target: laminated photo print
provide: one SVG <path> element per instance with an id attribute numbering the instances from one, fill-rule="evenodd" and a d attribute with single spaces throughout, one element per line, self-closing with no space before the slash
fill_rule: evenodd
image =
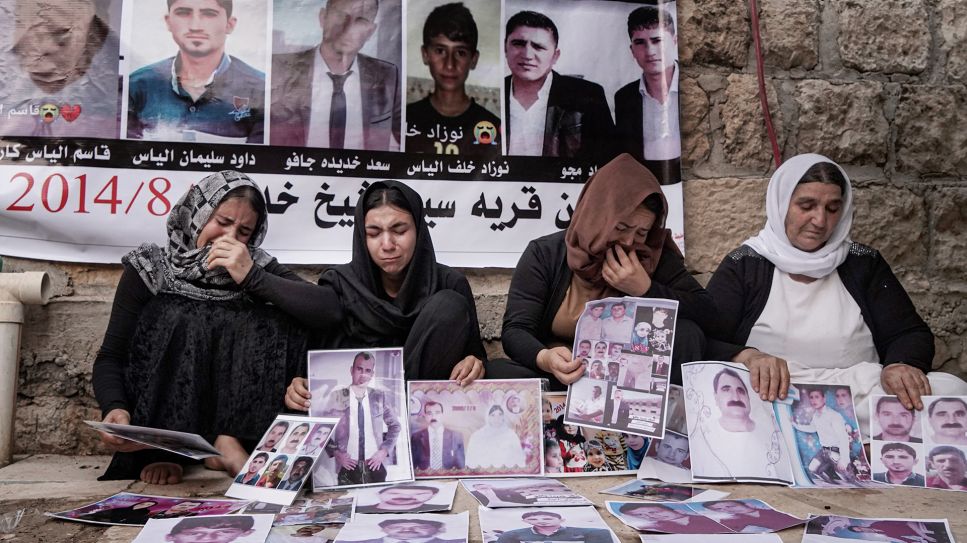
<path id="1" fill-rule="evenodd" d="M 466 480 L 461 481 L 464 489 L 474 497 L 482 505 L 489 508 L 546 506 L 577 506 L 594 505 L 588 499 L 576 493 L 558 480 L 546 478 L 535 478 L 533 479 L 488 479 Z"/>
<path id="2" fill-rule="evenodd" d="M 366 514 L 403 513 L 417 513 L 447 511 L 451 510 L 457 486 L 457 481 L 418 481 L 378 487 L 369 487 L 357 489 L 352 492 L 357 501 L 356 512 Z"/>
<path id="3" fill-rule="evenodd" d="M 671 483 L 687 483 L 692 481 L 690 457 L 690 447 L 688 438 L 685 411 L 685 404 L 682 387 L 677 385 L 670 385 L 668 403 L 665 415 L 666 432 L 664 437 L 660 439 L 656 438 L 651 440 L 637 473 L 638 479 L 655 479 Z"/>
<path id="4" fill-rule="evenodd" d="M 412 514 L 371 514 L 357 515 L 353 522 L 344 526 L 336 539 L 336 543 L 382 543 L 386 541 L 394 541 L 419 540 L 424 543 L 467 543 L 469 528 L 469 511 L 455 514 L 416 513 Z"/>
<path id="5" fill-rule="evenodd" d="M 624 523 L 637 530 L 678 534 L 710 534 L 723 533 L 744 534 L 771 533 L 804 523 L 802 519 L 774 509 L 764 502 L 753 499 L 700 501 L 686 503 L 606 502 L 607 509 Z"/>
<path id="6" fill-rule="evenodd" d="M 96 430 L 121 438 L 198 460 L 210 457 L 221 456 L 219 452 L 201 436 L 197 434 L 154 428 L 120 424 L 106 423 L 94 421 L 83 421 Z"/>
<path id="7" fill-rule="evenodd" d="M 658 502 L 679 502 L 712 500 L 726 497 L 728 493 L 715 490 L 708 490 L 692 486 L 656 483 L 639 480 L 636 480 L 602 490 L 600 493 Z"/>
<path id="8" fill-rule="evenodd" d="M 338 420 L 334 418 L 279 415 L 269 427 L 227 492 L 226 496 L 282 505 L 290 505 L 309 477 L 315 464 L 320 457 L 325 455 L 325 449 L 332 436 Z"/>
<path id="9" fill-rule="evenodd" d="M 175 518 L 235 514 L 249 506 L 250 501 L 180 498 L 137 494 L 122 492 L 101 500 L 75 509 L 47 514 L 52 517 L 96 524 L 117 525 L 143 525 L 152 518 Z"/>
<path id="10" fill-rule="evenodd" d="M 649 439 L 639 435 L 622 433 L 564 423 L 566 392 L 545 392 L 543 396 L 542 413 L 544 432 L 544 474 L 555 476 L 618 475 L 634 474 L 641 464 L 648 446 Z"/>
<path id="11" fill-rule="evenodd" d="M 786 438 L 786 443 L 790 451 L 796 451 L 790 456 L 796 487 L 818 487 L 837 488 L 878 486 L 872 479 L 872 471 L 864 450 L 858 422 L 854 410 L 850 388 L 845 385 L 813 385 L 792 383 L 790 387 L 786 399 L 773 402 L 778 421 Z"/>
<path id="12" fill-rule="evenodd" d="M 227 516 L 211 516 L 168 519 L 151 519 L 142 529 L 132 543 L 194 543 L 200 541 L 217 541 L 221 543 L 264 543 L 272 527 L 273 515 L 229 515 Z"/>
<path id="13" fill-rule="evenodd" d="M 309 411 L 310 415 L 336 418 L 339 422 L 313 473 L 313 488 L 346 488 L 413 480 L 403 369 L 403 353 L 401 348 L 308 351 L 308 384 L 313 399 Z"/>
<path id="14" fill-rule="evenodd" d="M 409 420 L 412 433 L 409 437 L 416 478 L 445 477 L 540 475 L 543 468 L 540 381 L 536 379 L 517 380 L 479 380 L 467 386 L 461 386 L 451 381 L 409 381 Z"/>
<path id="15" fill-rule="evenodd" d="M 683 365 L 683 383 L 690 450 L 689 457 L 693 479 L 697 481 L 745 481 L 792 485 L 794 481 L 787 444 L 774 414 L 771 403 L 762 401 L 752 390 L 748 371 L 743 365 L 723 362 L 694 362 Z"/>
<path id="16" fill-rule="evenodd" d="M 870 397 L 871 427 L 871 457 L 874 480 L 891 485 L 922 487 L 960 491 L 967 490 L 967 398 L 955 396 L 923 396 L 924 411 L 907 410 L 896 396 L 878 395 Z"/>
<path id="17" fill-rule="evenodd" d="M 938 543 L 953 543 L 954 539 L 948 523 L 946 519 L 895 519 L 883 518 L 879 519 L 859 518 L 827 515 L 812 518 L 808 521 L 801 543 L 834 543 L 838 541 L 911 541 Z"/>
<path id="18" fill-rule="evenodd" d="M 574 357 L 586 365 L 585 375 L 569 387 L 564 421 L 568 423 L 648 437 L 661 437 L 664 433 L 664 412 L 667 402 L 673 342 L 678 302 L 671 300 L 624 297 L 590 301 L 578 321 L 573 348 Z"/>
<path id="19" fill-rule="evenodd" d="M 697 513 L 705 515 L 734 532 L 744 534 L 772 533 L 803 524 L 805 520 L 773 508 L 765 502 L 755 499 L 732 499 L 728 500 L 696 501 L 689 503 L 689 507 Z"/>
<path id="20" fill-rule="evenodd" d="M 284 507 L 276 514 L 274 526 L 285 526 L 311 524 L 328 525 L 344 524 L 350 522 L 354 516 L 355 498 L 351 496 L 339 498 L 320 500 L 304 497 L 296 500 L 289 506 Z"/>
<path id="21" fill-rule="evenodd" d="M 503 509 L 490 509 L 480 505 L 478 514 L 483 543 L 520 543 L 534 541 L 561 541 L 591 543 L 620 543 L 617 537 L 610 529 L 593 506 L 579 507 L 542 507 Z"/>

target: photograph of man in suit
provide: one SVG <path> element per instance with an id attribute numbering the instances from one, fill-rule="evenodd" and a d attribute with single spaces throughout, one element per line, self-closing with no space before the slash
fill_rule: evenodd
<path id="1" fill-rule="evenodd" d="M 364 484 L 384 482 L 387 474 L 384 463 L 393 449 L 401 431 L 401 425 L 385 391 L 369 385 L 374 376 L 375 358 L 370 352 L 360 352 L 355 356 L 350 370 L 352 379 L 350 385 L 334 389 L 327 398 L 326 410 L 327 416 L 339 417 L 339 422 L 326 448 L 330 455 L 335 458 L 338 470 L 337 479 L 339 485 Z M 385 424 L 386 432 L 381 431 Z"/>
<path id="2" fill-rule="evenodd" d="M 544 14 L 532 11 L 521 11 L 510 17 L 506 24 L 505 56 L 511 75 L 505 78 L 506 119 L 505 124 L 509 155 L 564 157 L 603 162 L 615 153 L 611 150 L 614 133 L 614 126 L 603 88 L 598 84 L 575 77 L 562 75 L 552 70 L 560 55 L 558 30 L 553 21 Z"/>
<path id="3" fill-rule="evenodd" d="M 318 15 L 323 37 L 319 46 L 303 51 L 273 55 L 271 127 L 271 145 L 281 145 L 340 149 L 399 150 L 401 109 L 400 72 L 395 64 L 358 53 L 377 30 L 376 17 L 379 5 L 378 0 L 329 0 Z"/>
<path id="4" fill-rule="evenodd" d="M 497 543 L 518 543 L 532 541 L 578 541 L 586 543 L 611 543 L 612 537 L 608 530 L 601 528 L 583 528 L 566 526 L 564 516 L 552 511 L 529 511 L 521 514 L 521 520 L 530 526 L 526 528 L 522 528 L 504 531 L 497 539 Z"/>
<path id="5" fill-rule="evenodd" d="M 677 38 L 673 19 L 662 6 L 645 5 L 634 10 L 628 17 L 628 30 L 631 53 L 642 70 L 641 77 L 619 89 L 615 95 L 615 114 L 618 137 L 626 145 L 625 149 L 652 171 L 662 185 L 681 182 L 681 145 L 679 125 L 679 78 L 677 62 Z"/>
<path id="6" fill-rule="evenodd" d="M 434 401 L 427 401 L 424 406 L 423 413 L 427 424 L 426 428 L 413 433 L 411 437 L 411 445 L 414 469 L 421 470 L 463 469 L 465 465 L 465 458 L 463 437 L 461 433 L 445 428 L 443 421 L 443 405 Z"/>
<path id="7" fill-rule="evenodd" d="M 408 484 L 404 484 L 383 488 L 378 492 L 378 503 L 369 505 L 357 505 L 355 509 L 356 513 L 376 514 L 381 513 L 410 512 L 422 512 L 435 511 L 446 508 L 439 505 L 426 505 L 430 500 L 439 493 L 439 489 L 432 486 Z"/>
<path id="8" fill-rule="evenodd" d="M 354 543 L 398 543 L 412 541 L 423 543 L 465 543 L 466 539 L 454 539 L 450 540 L 437 537 L 445 528 L 444 523 L 438 521 L 416 518 L 404 518 L 382 520 L 378 525 L 384 533 L 385 537 L 360 541 Z"/>

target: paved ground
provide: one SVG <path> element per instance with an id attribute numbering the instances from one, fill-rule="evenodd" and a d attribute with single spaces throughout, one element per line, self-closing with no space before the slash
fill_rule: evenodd
<path id="1" fill-rule="evenodd" d="M 26 512 L 14 535 L 0 535 L 0 541 L 57 543 L 64 542 L 91 543 L 128 543 L 137 535 L 138 528 L 111 527 L 107 528 L 63 521 L 46 517 L 43 513 L 70 509 L 124 490 L 148 494 L 175 496 L 219 496 L 229 487 L 229 477 L 199 468 L 189 470 L 185 482 L 174 486 L 158 486 L 135 482 L 97 482 L 96 478 L 107 464 L 108 457 L 82 457 L 35 455 L 24 458 L 0 470 L 0 515 L 25 508 Z M 698 485 L 730 492 L 732 497 L 762 499 L 776 508 L 801 516 L 812 514 L 840 514 L 854 516 L 907 518 L 948 518 L 957 540 L 967 543 L 967 493 L 901 488 L 882 490 L 798 490 L 766 485 Z M 626 477 L 582 477 L 565 479 L 566 484 L 601 506 L 607 497 L 597 491 L 630 479 Z M 475 500 L 459 488 L 454 507 L 455 511 L 471 510 L 470 541 L 480 543 Z M 602 515 L 625 543 L 638 543 L 637 535 L 603 510 Z M 785 543 L 800 542 L 803 529 L 795 527 L 780 534 Z"/>

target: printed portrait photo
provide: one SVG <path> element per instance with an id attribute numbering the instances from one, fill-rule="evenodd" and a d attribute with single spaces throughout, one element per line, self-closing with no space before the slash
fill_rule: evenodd
<path id="1" fill-rule="evenodd" d="M 409 515 L 405 514 L 366 514 L 356 516 L 353 522 L 343 527 L 335 541 L 337 543 L 387 543 L 414 540 L 418 540 L 424 543 L 466 543 L 468 538 L 469 524 L 469 513 L 465 511 L 457 514 L 441 514 L 425 513 Z"/>
<path id="2" fill-rule="evenodd" d="M 294 2 L 274 2 L 272 55 L 270 144 L 277 145 L 320 148 L 395 151 L 401 149 L 402 83 L 401 0 L 313 0 Z"/>
<path id="3" fill-rule="evenodd" d="M 798 452 L 798 460 L 802 469 L 799 473 L 808 478 L 808 482 L 797 478 L 797 484 L 812 484 L 818 486 L 861 486 L 871 480 L 872 472 L 864 451 L 857 421 L 850 402 L 844 404 L 837 401 L 837 391 L 845 390 L 845 395 L 851 398 L 849 387 L 838 385 L 807 385 L 793 384 L 790 388 L 791 406 L 787 402 L 776 404 L 782 418 L 788 418 L 794 432 L 793 441 Z"/>
<path id="4" fill-rule="evenodd" d="M 924 398 L 927 427 L 924 433 L 928 443 L 963 446 L 967 445 L 967 397 L 949 397 L 929 396 Z"/>
<path id="5" fill-rule="evenodd" d="M 929 541 L 933 543 L 950 543 L 954 541 L 947 520 L 854 518 L 838 516 L 818 516 L 808 521 L 802 543 L 825 543 L 839 541 Z"/>
<path id="6" fill-rule="evenodd" d="M 667 429 L 662 439 L 653 439 L 646 454 L 647 458 L 652 458 L 669 466 L 686 470 L 690 470 L 691 466 L 689 459 L 689 454 L 690 450 L 688 436 L 677 433 Z"/>
<path id="7" fill-rule="evenodd" d="M 118 99 L 119 35 L 122 0 L 52 0 L 42 3 L 31 0 L 13 0 L 5 3 L 5 16 L 0 19 L 0 73 L 4 81 L 0 88 L 0 135 L 68 138 L 81 137 L 118 138 Z"/>
<path id="8" fill-rule="evenodd" d="M 122 492 L 94 503 L 70 510 L 51 514 L 57 518 L 97 524 L 122 525 L 143 525 L 152 518 L 177 518 L 185 516 L 200 516 L 225 515 L 240 512 L 249 502 L 232 500 L 177 498 Z"/>
<path id="9" fill-rule="evenodd" d="M 914 443 L 874 441 L 871 444 L 871 466 L 873 480 L 883 483 L 904 486 L 924 487 L 926 485 L 925 476 L 926 462 L 923 445 Z"/>
<path id="10" fill-rule="evenodd" d="M 563 483 L 554 479 L 537 478 L 533 479 L 494 479 L 464 480 L 461 485 L 482 505 L 489 508 L 542 506 L 560 506 L 593 505 L 588 499 L 576 493 Z"/>
<path id="11" fill-rule="evenodd" d="M 870 395 L 870 435 L 873 441 L 880 441 L 918 443 L 923 443 L 923 438 L 921 420 L 921 411 L 907 409 L 896 396 Z M 929 405 L 929 401 L 925 399 L 925 405 Z"/>
<path id="12" fill-rule="evenodd" d="M 221 543 L 261 543 L 265 541 L 272 526 L 273 515 L 230 515 L 228 516 L 210 516 L 169 519 L 151 519 L 132 542 L 134 543 L 193 543 L 217 541 Z"/>
<path id="13" fill-rule="evenodd" d="M 313 474 L 313 488 L 362 486 L 413 480 L 410 455 L 409 432 L 403 372 L 403 354 L 401 348 L 386 349 L 309 351 L 308 381 L 313 400 L 310 407 L 310 415 L 337 418 L 338 422 Z"/>
<path id="14" fill-rule="evenodd" d="M 265 142 L 267 40 L 268 0 L 175 0 L 167 2 L 136 2 L 131 4 L 134 23 L 126 43 L 125 59 L 128 67 L 124 108 L 127 139 L 237 144 Z"/>
<path id="15" fill-rule="evenodd" d="M 605 507 L 625 524 L 639 531 L 650 531 L 677 534 L 706 534 L 731 533 L 732 531 L 708 517 L 696 512 L 686 503 L 652 502 L 629 502 L 607 501 Z"/>
<path id="16" fill-rule="evenodd" d="M 420 153 L 490 159 L 500 156 L 502 142 L 500 117 L 501 59 L 499 43 L 500 3 L 483 0 L 466 0 L 457 3 L 446 0 L 416 0 L 407 3 L 407 93 L 405 149 L 407 153 Z"/>
<path id="17" fill-rule="evenodd" d="M 602 475 L 617 475 L 635 473 L 642 461 L 648 446 L 648 438 L 639 435 L 629 434 L 565 423 L 564 416 L 566 394 L 562 392 L 549 392 L 544 394 L 543 406 L 545 474 L 557 476 Z"/>
<path id="18" fill-rule="evenodd" d="M 618 543 L 618 539 L 598 513 L 593 506 L 581 507 L 550 507 L 499 509 L 492 509 L 480 506 L 478 510 L 482 538 L 485 543 L 521 543 L 531 541 L 567 541 L 589 543 Z"/>
<path id="19" fill-rule="evenodd" d="M 352 492 L 357 501 L 355 512 L 365 514 L 396 513 L 409 513 L 447 511 L 451 509 L 457 485 L 456 481 L 421 481 L 412 483 L 402 483 L 388 486 L 360 488 Z"/>
<path id="20" fill-rule="evenodd" d="M 803 524 L 804 520 L 789 514 L 776 510 L 764 502 L 756 499 L 732 499 L 690 503 L 689 507 L 698 513 L 706 515 L 735 533 L 751 534 L 777 532 L 793 526 Z"/>
<path id="21" fill-rule="evenodd" d="M 962 491 L 967 490 L 967 447 L 960 447 L 949 445 L 937 445 L 933 446 L 929 445 L 925 447 L 928 451 L 926 455 L 927 476 L 925 485 L 929 488 L 933 488 Z"/>
<path id="22" fill-rule="evenodd" d="M 743 480 L 791 484 L 793 479 L 788 450 L 770 404 L 762 401 L 752 392 L 748 370 L 742 365 L 717 362 L 683 364 L 683 388 L 686 405 L 692 474 L 696 480 Z"/>
<path id="23" fill-rule="evenodd" d="M 335 539 L 341 527 L 333 526 L 327 526 L 316 524 L 306 524 L 304 525 L 282 526 L 273 526 L 265 543 L 329 543 Z"/>
<path id="24" fill-rule="evenodd" d="M 414 467 L 417 477 L 521 475 L 540 475 L 543 461 L 540 386 L 535 380 L 484 380 L 462 387 L 452 381 L 413 381 L 409 382 L 411 441 Z"/>

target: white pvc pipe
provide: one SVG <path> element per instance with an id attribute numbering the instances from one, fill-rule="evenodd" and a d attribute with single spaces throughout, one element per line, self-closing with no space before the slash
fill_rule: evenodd
<path id="1" fill-rule="evenodd" d="M 50 294 L 50 283 L 48 275 L 44 272 L 26 272 L 22 273 L 0 273 L 0 466 L 8 465 L 12 461 L 17 397 L 17 386 L 20 350 L 21 327 L 24 320 L 24 304 L 46 304 Z"/>

